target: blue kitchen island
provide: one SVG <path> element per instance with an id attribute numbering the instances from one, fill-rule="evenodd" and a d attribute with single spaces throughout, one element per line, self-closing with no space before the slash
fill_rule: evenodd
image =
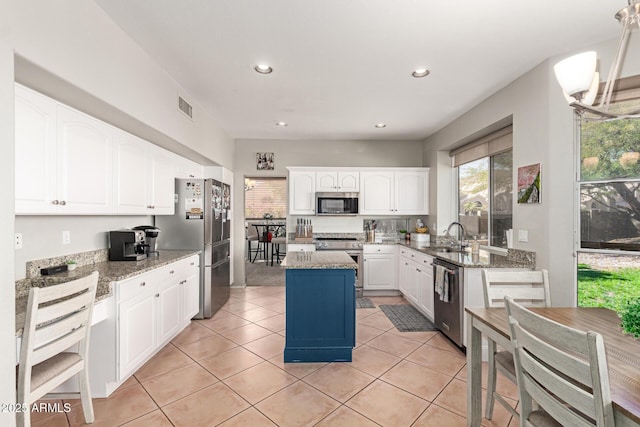
<path id="1" fill-rule="evenodd" d="M 319 362 L 352 361 L 352 351 L 355 344 L 355 270 L 357 265 L 345 251 L 322 251 L 318 252 L 290 252 L 281 264 L 286 270 L 286 340 L 284 354 L 284 362 Z"/>

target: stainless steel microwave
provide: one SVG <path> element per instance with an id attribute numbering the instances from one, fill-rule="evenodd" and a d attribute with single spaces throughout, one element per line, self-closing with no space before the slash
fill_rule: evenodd
<path id="1" fill-rule="evenodd" d="M 358 215 L 358 199 L 359 193 L 333 192 L 318 192 L 316 195 L 316 215 Z"/>

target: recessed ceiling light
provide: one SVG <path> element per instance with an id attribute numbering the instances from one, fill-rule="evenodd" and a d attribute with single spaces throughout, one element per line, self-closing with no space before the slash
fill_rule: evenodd
<path id="1" fill-rule="evenodd" d="M 280 121 L 282 122 L 277 122 L 276 125 L 282 127 L 286 127 L 288 124 L 285 122 L 284 122 Z"/>
<path id="2" fill-rule="evenodd" d="M 421 69 L 417 69 L 412 72 L 412 76 L 416 78 L 421 78 L 426 76 L 430 74 L 430 70 L 429 70 L 425 68 L 419 68 Z"/>
<path id="3" fill-rule="evenodd" d="M 261 74 L 269 74 L 273 71 L 272 67 L 266 64 L 259 64 L 254 67 L 255 71 L 256 71 Z"/>
<path id="4" fill-rule="evenodd" d="M 378 123 L 374 125 L 376 126 L 374 127 L 379 128 L 385 128 L 387 125 L 384 123 Z"/>

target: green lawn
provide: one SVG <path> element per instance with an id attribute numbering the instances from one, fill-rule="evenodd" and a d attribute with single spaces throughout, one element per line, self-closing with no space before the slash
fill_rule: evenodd
<path id="1" fill-rule="evenodd" d="M 629 301 L 640 298 L 640 268 L 623 268 L 612 271 L 594 270 L 589 265 L 583 264 L 578 264 L 578 306 L 585 307 L 606 307 L 620 313 Z"/>

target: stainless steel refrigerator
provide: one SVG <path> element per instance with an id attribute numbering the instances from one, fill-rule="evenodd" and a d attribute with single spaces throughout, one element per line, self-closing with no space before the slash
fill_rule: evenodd
<path id="1" fill-rule="evenodd" d="M 157 240 L 159 249 L 200 250 L 200 310 L 196 318 L 210 318 L 226 303 L 230 293 L 230 189 L 228 185 L 212 179 L 176 179 L 175 215 L 156 216 L 155 224 L 161 231 L 161 238 Z"/>

